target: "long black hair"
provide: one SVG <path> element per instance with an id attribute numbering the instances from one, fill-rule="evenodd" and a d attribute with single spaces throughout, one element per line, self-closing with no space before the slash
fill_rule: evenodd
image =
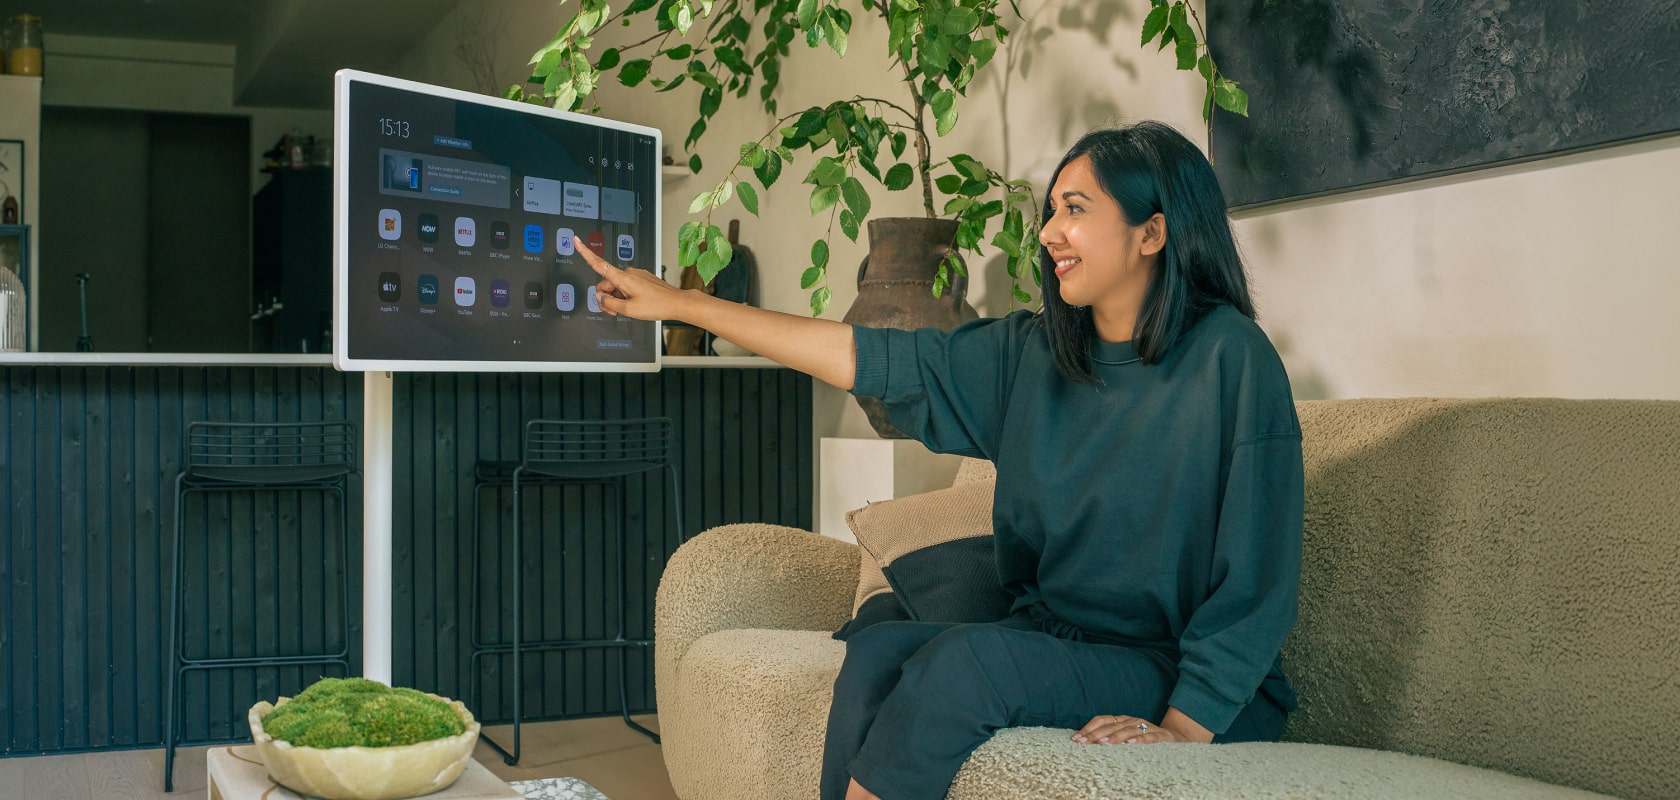
<path id="1" fill-rule="evenodd" d="M 1138 227 L 1158 212 L 1164 216 L 1167 235 L 1157 271 L 1150 281 L 1133 333 L 1134 346 L 1145 364 L 1158 364 L 1182 334 L 1217 304 L 1228 304 L 1247 317 L 1255 318 L 1244 266 L 1233 239 L 1222 190 L 1208 160 L 1198 148 L 1175 129 L 1160 122 L 1146 121 L 1122 128 L 1092 131 L 1078 140 L 1060 161 L 1051 180 L 1051 188 L 1069 162 L 1086 155 L 1103 190 L 1117 201 L 1128 224 Z M 1096 382 L 1090 363 L 1091 340 L 1097 335 L 1089 307 L 1073 307 L 1062 299 L 1052 257 L 1042 246 L 1040 256 L 1046 328 L 1058 369 L 1066 377 L 1077 382 Z M 1052 212 L 1052 199 L 1047 189 L 1042 218 L 1048 220 Z"/>

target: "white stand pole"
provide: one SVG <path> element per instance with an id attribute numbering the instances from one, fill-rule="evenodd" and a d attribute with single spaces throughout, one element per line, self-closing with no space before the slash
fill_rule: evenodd
<path id="1" fill-rule="evenodd" d="M 393 380 L 390 372 L 369 371 L 364 373 L 363 534 L 364 543 L 363 614 L 363 677 L 389 685 L 392 680 L 392 440 L 392 408 Z"/>

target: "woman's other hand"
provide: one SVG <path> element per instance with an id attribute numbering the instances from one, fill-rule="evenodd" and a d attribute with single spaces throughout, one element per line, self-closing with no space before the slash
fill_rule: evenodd
<path id="1" fill-rule="evenodd" d="M 1074 742 L 1097 744 L 1128 744 L 1174 742 L 1190 743 L 1207 741 L 1138 717 L 1123 715 L 1100 715 L 1093 718 L 1072 737 Z"/>

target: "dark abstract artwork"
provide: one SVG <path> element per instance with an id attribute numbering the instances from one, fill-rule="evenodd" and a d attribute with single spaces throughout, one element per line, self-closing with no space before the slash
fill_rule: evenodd
<path id="1" fill-rule="evenodd" d="M 1222 112 L 1215 119 L 1212 146 L 1216 170 L 1233 209 L 1505 163 L 1680 132 L 1680 0 L 1351 0 L 1208 0 L 1208 37 L 1221 70 L 1251 93 L 1249 119 Z"/>

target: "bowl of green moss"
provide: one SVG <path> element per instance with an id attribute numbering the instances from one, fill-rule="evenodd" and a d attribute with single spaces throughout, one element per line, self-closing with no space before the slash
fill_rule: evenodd
<path id="1" fill-rule="evenodd" d="M 327 800 L 398 800 L 440 791 L 453 783 L 468 765 L 481 727 L 462 703 L 406 688 L 393 688 L 364 678 L 325 678 L 291 698 L 281 697 L 276 705 L 261 701 L 251 708 L 248 718 L 253 739 L 272 780 L 290 789 Z"/>

